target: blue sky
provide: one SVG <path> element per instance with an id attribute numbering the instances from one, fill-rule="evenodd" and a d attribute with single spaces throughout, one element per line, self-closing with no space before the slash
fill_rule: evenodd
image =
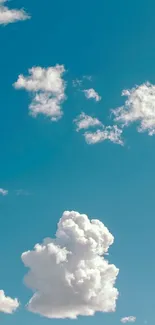
<path id="1" fill-rule="evenodd" d="M 10 8 L 23 8 L 32 18 L 0 26 L 0 38 L 1 42 L 0 61 L 0 110 L 1 114 L 0 125 L 0 145 L 1 151 L 0 188 L 8 190 L 8 195 L 0 195 L 1 226 L 0 235 L 0 254 L 1 258 L 0 277 L 0 289 L 4 290 L 7 296 L 19 299 L 21 306 L 11 315 L 0 313 L 0 320 L 4 325 L 15 324 L 46 325 L 53 321 L 62 324 L 73 322 L 110 325 L 119 324 L 122 317 L 135 316 L 137 325 L 147 323 L 151 325 L 154 320 L 155 263 L 154 256 L 155 243 L 154 238 L 155 156 L 155 135 L 148 135 L 154 128 L 154 116 L 155 106 L 154 102 L 155 66 L 155 26 L 154 13 L 155 5 L 153 1 L 108 1 L 104 0 L 88 1 L 65 1 L 13 0 L 6 6 Z M 58 222 L 65 210 L 88 214 L 90 219 L 100 219 L 115 237 L 114 243 L 109 250 L 108 261 L 120 269 L 115 286 L 119 292 L 116 311 L 111 313 L 97 313 L 91 317 L 80 317 L 76 320 L 62 319 L 49 319 L 26 310 L 25 306 L 34 293 L 23 284 L 23 278 L 27 271 L 21 259 L 22 252 L 33 250 L 34 245 L 47 237 L 54 238 Z M 62 65 L 67 69 L 62 78 L 66 83 L 65 93 L 67 97 L 61 105 L 63 115 L 56 123 L 43 114 L 32 117 L 28 111 L 29 104 L 33 103 L 35 94 L 31 91 L 26 91 L 28 70 L 37 66 L 47 69 L 57 64 Z M 87 116 L 96 117 L 101 123 L 101 130 L 106 131 L 106 127 L 116 125 L 122 132 L 123 146 L 108 140 L 89 145 L 85 140 L 84 130 L 76 131 L 75 120 L 82 112 Z M 135 100 L 140 97 L 141 91 L 144 95 L 140 103 L 143 108 L 143 115 L 138 115 L 133 124 L 131 115 L 129 125 L 124 126 L 110 114 L 111 108 L 126 107 L 131 113 L 132 107 L 138 112 Z M 103 98 L 99 102 L 85 97 L 83 89 L 93 89 Z M 25 89 L 17 89 L 13 84 L 17 82 L 20 74 L 24 75 Z M 127 99 L 133 103 L 125 106 L 125 98 L 120 95 L 124 89 L 131 89 Z M 72 87 L 75 79 L 82 80 L 82 86 Z M 149 125 L 143 124 L 142 132 L 137 131 L 137 126 L 146 121 Z M 82 76 L 92 76 L 90 81 Z M 148 106 L 152 111 L 152 115 L 147 111 Z M 130 116 L 125 115 L 123 122 Z M 147 80 L 152 84 L 147 87 Z"/>

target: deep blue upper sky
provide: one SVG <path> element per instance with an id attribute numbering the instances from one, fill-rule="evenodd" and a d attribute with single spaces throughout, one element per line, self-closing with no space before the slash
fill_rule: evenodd
<path id="1" fill-rule="evenodd" d="M 45 325 L 53 321 L 59 323 L 68 323 L 70 320 L 48 320 L 27 312 L 24 307 L 32 293 L 21 282 L 26 271 L 20 259 L 21 253 L 31 248 L 45 237 L 54 236 L 56 229 L 56 225 L 64 210 L 75 210 L 103 221 L 115 237 L 115 242 L 110 251 L 110 261 L 121 269 L 116 285 L 120 292 L 116 312 L 111 314 L 98 314 L 91 318 L 80 317 L 77 322 L 81 325 L 85 322 L 110 325 L 119 324 L 121 316 L 136 315 L 138 325 L 144 324 L 145 319 L 151 325 L 154 320 L 155 263 L 154 254 L 155 245 L 154 234 L 155 221 L 154 217 L 155 187 L 155 138 L 137 132 L 135 127 L 125 129 L 126 145 L 122 147 L 109 142 L 105 142 L 91 146 L 87 145 L 81 135 L 75 132 L 75 127 L 71 121 L 83 110 L 88 114 L 94 114 L 107 123 L 110 109 L 120 106 L 122 102 L 121 94 L 122 90 L 147 81 L 155 83 L 155 2 L 151 0 L 110 1 L 104 0 L 89 1 L 55 0 L 15 0 L 9 5 L 15 8 L 24 7 L 32 16 L 31 20 L 0 27 L 0 111 L 1 115 L 0 122 L 0 187 L 9 189 L 9 196 L 0 197 L 0 255 L 1 259 L 0 276 L 0 286 L 11 297 L 18 297 L 23 306 L 13 315 L 0 314 L 0 320 L 3 325 Z M 17 92 L 12 86 L 20 73 L 26 75 L 29 68 L 36 65 L 44 67 L 53 66 L 57 63 L 64 64 L 69 73 L 64 76 L 69 85 L 67 89 L 68 100 L 63 105 L 64 116 L 59 122 L 53 123 L 48 119 L 41 117 L 33 118 L 28 115 L 29 95 L 24 91 Z M 101 94 L 103 100 L 97 105 L 81 96 L 76 96 L 71 86 L 72 80 L 90 74 L 93 78 L 92 86 Z M 23 188 L 32 194 L 27 196 L 16 196 L 14 190 Z"/>

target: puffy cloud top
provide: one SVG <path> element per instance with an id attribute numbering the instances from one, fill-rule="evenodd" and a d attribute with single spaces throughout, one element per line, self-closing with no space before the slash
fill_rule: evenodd
<path id="1" fill-rule="evenodd" d="M 49 318 L 77 318 L 78 315 L 93 315 L 96 311 L 105 312 L 111 312 L 115 310 L 118 291 L 114 286 L 118 274 L 118 270 L 115 266 L 108 263 L 104 256 L 108 251 L 110 245 L 112 245 L 114 238 L 104 224 L 98 220 L 89 220 L 87 216 L 73 211 L 65 211 L 59 221 L 55 239 L 48 238 L 44 239 L 43 243 L 35 246 L 33 251 L 28 251 L 22 254 L 22 260 L 25 266 L 29 268 L 29 272 L 25 277 L 25 284 L 35 292 L 28 304 L 28 309 L 34 313 L 38 313 Z"/>

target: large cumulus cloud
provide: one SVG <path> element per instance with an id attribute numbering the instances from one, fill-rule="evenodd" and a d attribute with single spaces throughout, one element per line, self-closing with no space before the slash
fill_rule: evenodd
<path id="1" fill-rule="evenodd" d="M 59 221 L 55 239 L 48 238 L 44 239 L 42 244 L 37 244 L 32 251 L 28 251 L 22 254 L 22 261 L 29 270 L 24 280 L 26 285 L 31 288 L 34 294 L 28 304 L 29 311 L 40 314 L 49 318 L 77 318 L 78 315 L 93 315 L 96 311 L 105 312 L 110 312 L 115 311 L 116 305 L 116 301 L 118 297 L 118 291 L 114 286 L 118 273 L 118 269 L 113 265 L 108 263 L 104 256 L 108 252 L 109 246 L 113 244 L 114 238 L 104 224 L 98 220 L 90 220 L 86 215 L 71 211 L 65 211 Z"/>

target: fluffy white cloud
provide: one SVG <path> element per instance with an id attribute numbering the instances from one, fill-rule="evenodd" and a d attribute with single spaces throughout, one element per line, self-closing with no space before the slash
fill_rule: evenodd
<path id="1" fill-rule="evenodd" d="M 116 303 L 118 296 L 118 291 L 114 286 L 119 271 L 113 264 L 109 264 L 103 255 L 108 252 L 109 246 L 113 244 L 114 238 L 104 224 L 98 220 L 89 220 L 87 215 L 72 211 L 65 211 L 59 221 L 55 239 L 45 238 L 42 244 L 37 244 L 32 251 L 28 251 L 22 254 L 22 260 L 25 266 L 29 268 L 29 272 L 25 277 L 25 284 L 35 293 L 28 304 L 28 310 L 32 312 L 37 313 L 49 318 L 70 318 L 75 319 L 79 315 L 94 315 L 96 311 L 105 312 L 111 312 L 115 311 Z"/>
<path id="2" fill-rule="evenodd" d="M 114 143 L 121 145 L 123 145 L 123 141 L 121 137 L 122 133 L 122 130 L 117 127 L 117 125 L 109 126 L 104 126 L 103 124 L 102 129 L 99 129 L 95 132 L 90 132 L 88 131 L 84 133 L 84 135 L 85 139 L 88 144 L 95 144 L 103 141 L 108 140 Z"/>
<path id="3" fill-rule="evenodd" d="M 138 130 L 140 132 L 148 132 L 149 136 L 155 134 L 155 85 L 153 85 L 147 82 L 147 83 L 141 85 L 131 89 L 132 90 L 125 90 L 122 92 L 122 96 L 126 96 L 127 98 L 124 105 L 112 111 L 115 117 L 115 122 L 120 122 L 123 126 L 127 126 L 132 123 L 134 122 L 139 123 Z"/>
<path id="4" fill-rule="evenodd" d="M 6 4 L 7 0 L 0 0 L 0 24 L 6 25 L 7 24 L 17 22 L 17 21 L 21 21 L 29 19 L 30 17 L 24 10 L 10 9 L 6 6 L 5 7 L 5 2 Z"/>
<path id="5" fill-rule="evenodd" d="M 121 320 L 122 323 L 126 323 L 131 322 L 132 323 L 136 321 L 136 317 L 134 316 L 130 316 L 126 317 L 123 317 Z"/>
<path id="6" fill-rule="evenodd" d="M 8 190 L 4 190 L 3 188 L 0 188 L 0 195 L 6 196 L 7 194 L 8 196 Z"/>
<path id="7" fill-rule="evenodd" d="M 6 297 L 4 291 L 2 290 L 0 290 L 0 312 L 11 314 L 19 307 L 19 303 L 17 299 L 15 298 L 16 299 L 9 298 L 11 297 Z"/>
<path id="8" fill-rule="evenodd" d="M 101 96 L 99 96 L 99 94 L 92 88 L 88 89 L 83 90 L 84 93 L 87 99 L 93 99 L 97 102 L 101 100 Z"/>
<path id="9" fill-rule="evenodd" d="M 77 128 L 76 130 L 78 131 L 82 129 L 87 129 L 91 127 L 102 125 L 102 124 L 98 119 L 85 114 L 83 111 L 74 121 L 75 125 L 76 123 Z"/>
<path id="10" fill-rule="evenodd" d="M 40 67 L 34 67 L 31 69 L 29 71 L 30 76 L 26 77 L 19 75 L 17 82 L 14 83 L 14 87 L 17 89 L 24 89 L 28 91 L 28 92 L 32 92 L 33 99 L 29 107 L 30 114 L 35 117 L 39 114 L 43 114 L 46 116 L 50 117 L 52 121 L 56 121 L 60 119 L 63 114 L 61 106 L 66 98 L 65 93 L 66 84 L 63 79 L 63 75 L 65 70 L 63 65 L 57 65 L 53 67 L 44 68 Z"/>

